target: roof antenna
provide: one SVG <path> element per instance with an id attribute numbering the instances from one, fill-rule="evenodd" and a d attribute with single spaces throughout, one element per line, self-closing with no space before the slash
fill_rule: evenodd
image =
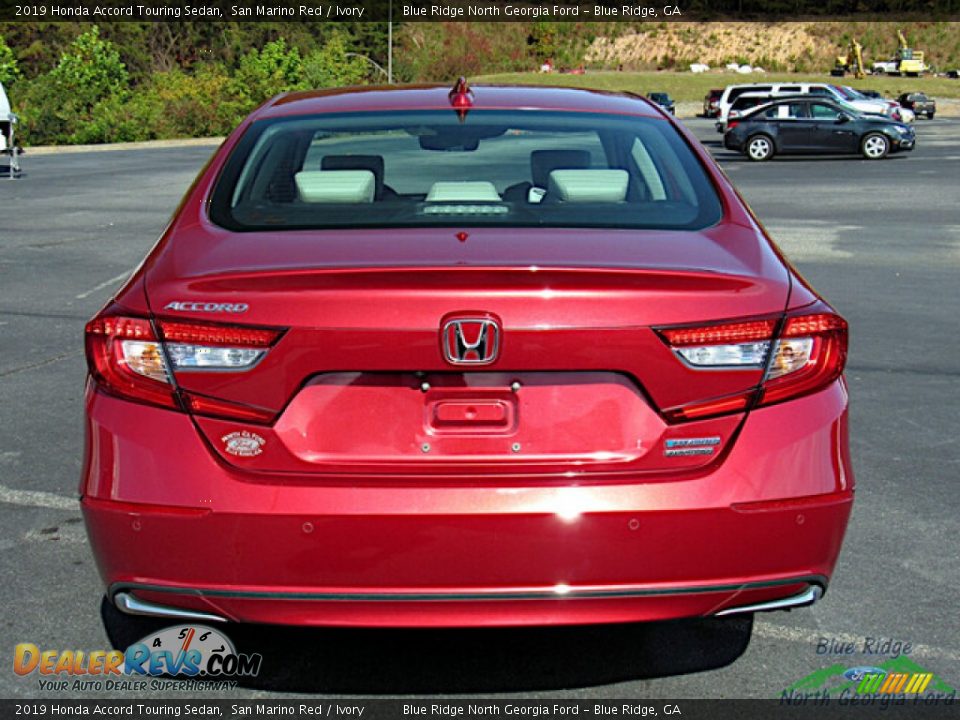
<path id="1" fill-rule="evenodd" d="M 461 75 L 458 79 L 448 95 L 451 105 L 456 111 L 461 123 L 465 120 L 467 113 L 472 106 L 473 102 L 473 94 L 467 83 L 466 78 Z"/>

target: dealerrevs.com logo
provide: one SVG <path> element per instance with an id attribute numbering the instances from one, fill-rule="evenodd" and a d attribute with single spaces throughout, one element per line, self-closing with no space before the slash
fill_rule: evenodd
<path id="1" fill-rule="evenodd" d="M 169 627 L 145 637 L 122 652 L 118 650 L 42 650 L 34 643 L 19 643 L 14 650 L 14 672 L 21 676 L 37 675 L 40 690 L 67 691 L 89 690 L 100 691 L 114 691 L 156 689 L 220 689 L 234 686 L 235 682 L 226 678 L 242 676 L 252 677 L 259 673 L 262 661 L 262 655 L 238 653 L 230 639 L 220 631 L 205 625 L 182 625 Z M 163 682 L 155 678 L 179 678 L 196 682 Z"/>

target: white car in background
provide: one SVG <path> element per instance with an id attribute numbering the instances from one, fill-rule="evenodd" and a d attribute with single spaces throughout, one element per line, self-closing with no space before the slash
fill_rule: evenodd
<path id="1" fill-rule="evenodd" d="M 895 120 L 906 123 L 912 123 L 915 119 L 915 113 L 911 110 L 901 106 L 897 101 L 872 98 L 865 95 L 853 87 L 847 86 L 831 86 L 840 94 L 839 98 L 867 114 L 884 114 Z M 881 112 L 867 109 L 867 106 L 884 106 L 887 111 Z"/>
<path id="2" fill-rule="evenodd" d="M 737 118 L 750 112 L 760 105 L 776 100 L 796 95 L 798 93 L 782 92 L 746 92 L 735 98 L 728 109 L 725 115 L 721 115 L 715 124 L 717 132 L 723 134 L 726 130 L 729 123 Z"/>
<path id="3" fill-rule="evenodd" d="M 898 117 L 893 113 L 904 110 L 898 104 L 892 101 L 870 99 L 853 89 L 827 83 L 757 83 L 730 85 L 725 88 L 718 103 L 719 111 L 719 122 L 726 126 L 727 117 L 732 105 L 737 98 L 748 93 L 763 93 L 773 98 L 801 94 L 821 95 L 837 101 L 845 102 L 856 108 L 859 112 L 870 115 L 881 115 L 908 122 L 904 117 Z"/>

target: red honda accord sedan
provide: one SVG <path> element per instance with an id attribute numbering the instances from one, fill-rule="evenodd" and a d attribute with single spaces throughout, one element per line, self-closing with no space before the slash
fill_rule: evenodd
<path id="1" fill-rule="evenodd" d="M 571 89 L 479 86 L 371 87 L 285 94 L 263 105 L 238 127 L 201 172 L 157 245 L 115 298 L 87 326 L 86 456 L 80 489 L 87 528 L 109 600 L 125 613 L 196 619 L 303 625 L 454 626 L 603 623 L 745 613 L 810 604 L 825 591 L 841 546 L 855 490 L 847 437 L 846 322 L 792 269 L 710 156 L 680 123 L 640 96 Z"/>

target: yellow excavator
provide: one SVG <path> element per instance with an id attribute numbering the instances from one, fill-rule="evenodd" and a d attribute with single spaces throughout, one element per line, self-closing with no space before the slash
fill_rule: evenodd
<path id="1" fill-rule="evenodd" d="M 899 47 L 896 54 L 896 58 L 898 63 L 898 70 L 901 75 L 912 76 L 921 76 L 927 69 L 924 60 L 924 53 L 910 48 L 904 35 L 899 29 L 897 33 L 899 43 Z"/>
<path id="2" fill-rule="evenodd" d="M 862 45 L 854 38 L 850 40 L 846 55 L 837 56 L 834 68 L 831 72 L 831 76 L 842 77 L 849 72 L 854 74 L 855 78 L 860 79 L 865 78 L 865 71 L 862 54 Z"/>
<path id="3" fill-rule="evenodd" d="M 872 66 L 872 74 L 882 74 L 920 77 L 929 69 L 924 60 L 924 53 L 910 47 L 902 31 L 898 30 L 897 35 L 899 45 L 894 57 L 884 62 L 875 62 Z"/>

